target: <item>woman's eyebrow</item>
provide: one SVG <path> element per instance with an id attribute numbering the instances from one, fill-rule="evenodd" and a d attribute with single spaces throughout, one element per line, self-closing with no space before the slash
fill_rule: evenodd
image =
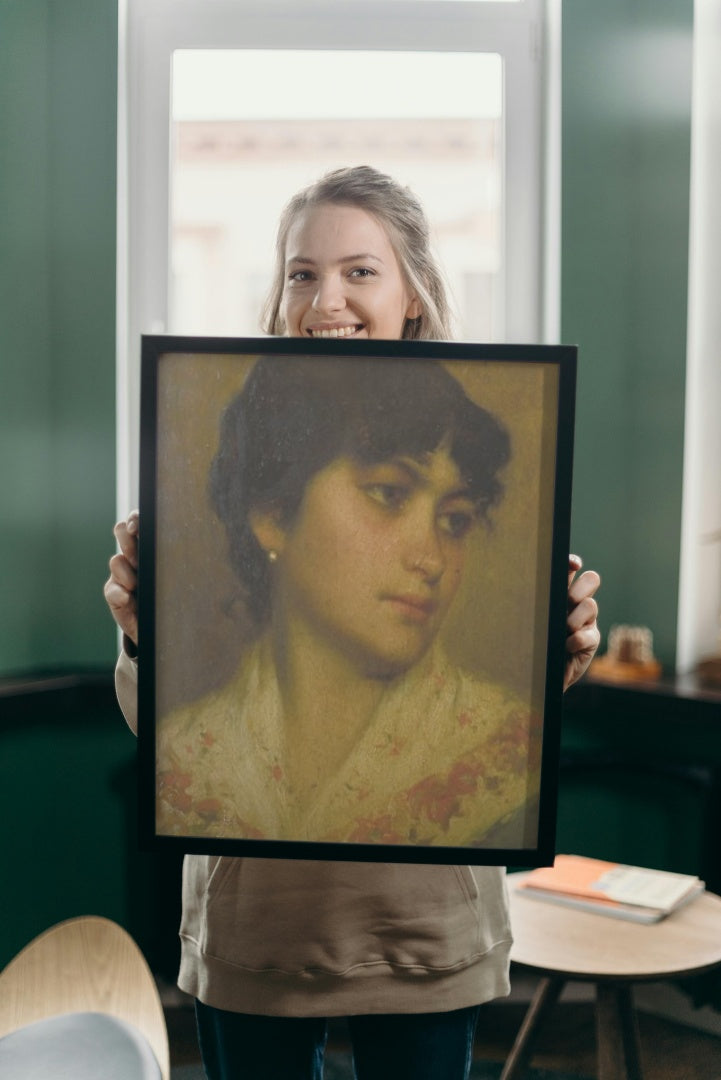
<path id="1" fill-rule="evenodd" d="M 383 265 L 383 260 L 378 256 L 368 252 L 362 253 L 352 254 L 342 257 L 337 261 L 344 264 L 348 263 L 362 261 L 373 261 Z M 295 255 L 287 257 L 286 265 L 296 264 L 316 266 L 316 260 L 300 255 Z"/>
<path id="2" fill-rule="evenodd" d="M 428 473 L 430 468 L 414 458 L 393 458 L 389 463 L 401 469 L 407 474 L 409 481 L 420 487 L 427 487 L 432 485 Z M 443 493 L 443 499 L 466 498 L 473 501 L 468 482 L 462 480 L 458 485 Z"/>
<path id="3" fill-rule="evenodd" d="M 374 261 L 382 264 L 383 260 L 378 256 L 368 252 L 353 254 L 342 257 L 339 261 L 342 263 L 361 261 Z"/>

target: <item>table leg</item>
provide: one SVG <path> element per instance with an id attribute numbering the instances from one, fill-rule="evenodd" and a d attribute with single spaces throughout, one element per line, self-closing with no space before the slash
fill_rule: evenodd
<path id="1" fill-rule="evenodd" d="M 566 979 L 555 977 L 547 977 L 540 981 L 501 1074 L 500 1080 L 520 1080 L 530 1062 L 536 1037 L 542 1021 L 557 1001 Z"/>
<path id="2" fill-rule="evenodd" d="M 642 1080 L 637 1022 L 633 1006 L 631 985 L 627 983 L 611 983 L 597 983 L 597 1006 L 596 1015 L 599 1080 Z"/>

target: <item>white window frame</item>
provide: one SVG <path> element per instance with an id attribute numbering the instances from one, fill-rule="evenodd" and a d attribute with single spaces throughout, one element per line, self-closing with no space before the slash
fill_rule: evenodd
<path id="1" fill-rule="evenodd" d="M 721 0 L 695 0 L 694 9 L 688 315 L 686 377 L 683 491 L 678 613 L 676 670 L 680 675 L 691 673 L 699 661 L 720 654 L 721 645 L 721 486 L 718 479 L 721 460 L 721 432 L 718 415 L 721 398 L 721 367 L 718 349 L 721 321 L 718 293 L 721 282 L 721 257 L 718 240 L 721 218 L 717 186 L 721 178 L 721 149 L 718 138 L 721 109 L 719 103 L 718 74 L 721 57 Z"/>
<path id="2" fill-rule="evenodd" d="M 558 340 L 560 259 L 560 0 L 471 0 L 293 0 L 119 0 L 117 347 L 117 410 L 118 514 L 123 517 L 137 501 L 139 438 L 139 368 L 140 334 L 166 332 L 168 311 L 171 64 L 175 49 L 335 49 L 498 52 L 504 59 L 505 173 L 504 226 L 506 319 L 503 340 L 521 342 Z"/>

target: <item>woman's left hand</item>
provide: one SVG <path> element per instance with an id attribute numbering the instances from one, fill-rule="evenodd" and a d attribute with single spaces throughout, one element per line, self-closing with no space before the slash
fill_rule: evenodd
<path id="1" fill-rule="evenodd" d="M 593 597 L 600 585 L 600 576 L 594 571 L 586 571 L 576 578 L 583 565 L 581 558 L 575 555 L 570 555 L 568 577 L 568 608 L 566 649 L 567 655 L 563 687 L 564 691 L 580 679 L 590 665 L 600 642 L 600 633 L 597 626 L 598 605 Z"/>

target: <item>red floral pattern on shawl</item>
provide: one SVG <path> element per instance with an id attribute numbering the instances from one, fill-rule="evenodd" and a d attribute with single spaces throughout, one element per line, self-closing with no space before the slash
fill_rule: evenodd
<path id="1" fill-rule="evenodd" d="M 267 646 L 260 642 L 252 649 L 234 680 L 222 690 L 161 720 L 158 741 L 158 829 L 169 834 L 392 844 L 483 845 L 498 826 L 517 819 L 517 844 L 506 839 L 500 846 L 529 846 L 524 837 L 535 826 L 532 807 L 539 788 L 541 729 L 537 718 L 513 693 L 460 671 L 437 649 L 390 691 L 372 717 L 360 742 L 338 772 L 325 783 L 312 807 L 301 808 L 286 780 L 283 751 L 283 721 L 279 693 Z"/>

